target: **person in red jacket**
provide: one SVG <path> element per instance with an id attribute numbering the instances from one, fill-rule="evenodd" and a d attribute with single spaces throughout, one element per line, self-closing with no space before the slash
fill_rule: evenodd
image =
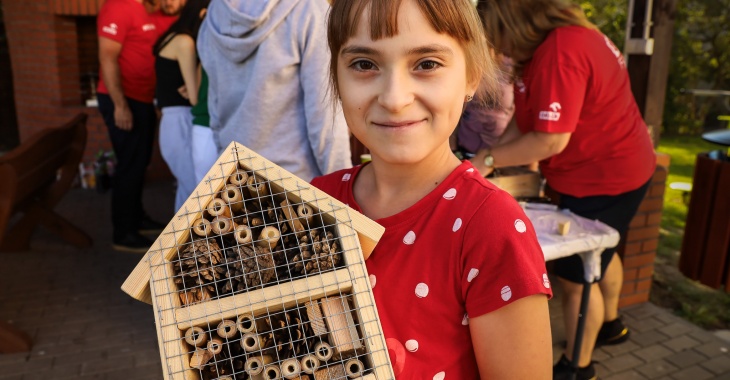
<path id="1" fill-rule="evenodd" d="M 548 186 L 560 194 L 560 206 L 586 218 L 597 219 L 614 227 L 623 237 L 645 194 L 655 169 L 655 155 L 649 133 L 633 97 L 623 56 L 610 40 L 589 22 L 580 8 L 567 0 L 481 0 L 478 5 L 489 40 L 494 41 L 496 50 L 514 59 L 517 76 L 514 88 L 517 128 L 508 129 L 498 145 L 490 150 L 481 150 L 472 161 L 482 174 L 487 175 L 496 167 L 520 165 L 538 161 Z M 591 359 L 594 345 L 619 343 L 627 339 L 629 332 L 618 317 L 618 302 L 622 284 L 623 272 L 621 261 L 613 248 L 602 253 L 601 279 L 591 290 L 584 337 L 581 345 L 578 380 L 596 378 Z M 572 355 L 583 280 L 583 265 L 578 255 L 556 261 L 555 269 L 565 294 L 564 303 L 567 343 L 566 353 L 554 368 L 555 379 L 567 378 L 571 371 L 569 361 Z"/>
<path id="2" fill-rule="evenodd" d="M 105 122 L 117 161 L 112 182 L 111 211 L 113 226 L 113 249 L 145 253 L 151 245 L 151 240 L 139 233 L 160 231 L 164 226 L 150 219 L 143 209 L 142 196 L 145 172 L 151 158 L 157 118 L 153 102 L 155 87 L 154 58 L 152 48 L 159 35 L 156 23 L 146 10 L 141 0 L 107 0 L 100 10 L 97 20 L 97 30 L 99 45 L 100 77 L 97 94 L 99 109 Z"/>
<path id="3" fill-rule="evenodd" d="M 460 161 L 452 152 L 448 143 L 466 103 L 471 101 L 481 81 L 491 94 L 478 99 L 489 99 L 498 91 L 495 65 L 490 55 L 476 10 L 469 0 L 334 0 L 329 16 L 328 39 L 331 53 L 330 72 L 333 94 L 340 101 L 350 132 L 370 150 L 372 162 L 313 179 L 312 184 L 384 226 L 385 232 L 366 264 L 395 376 L 400 379 L 549 379 L 552 354 L 547 300 L 551 293 L 543 256 L 534 229 L 515 199 L 482 178 L 469 161 Z"/>

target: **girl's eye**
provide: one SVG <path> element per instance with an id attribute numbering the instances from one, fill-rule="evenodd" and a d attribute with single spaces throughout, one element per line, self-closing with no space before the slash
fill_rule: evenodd
<path id="1" fill-rule="evenodd" d="M 351 64 L 351 67 L 359 71 L 367 71 L 375 69 L 375 65 L 372 62 L 364 60 L 360 60 Z"/>
<path id="2" fill-rule="evenodd" d="M 417 67 L 418 70 L 422 70 L 429 71 L 436 69 L 441 66 L 438 62 L 428 60 L 426 61 L 420 62 Z"/>

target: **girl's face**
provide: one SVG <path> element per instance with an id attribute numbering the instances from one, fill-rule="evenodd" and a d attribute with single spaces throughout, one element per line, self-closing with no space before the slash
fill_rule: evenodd
<path id="1" fill-rule="evenodd" d="M 453 131 L 462 112 L 466 95 L 474 95 L 477 84 L 467 82 L 465 53 L 458 41 L 448 35 L 437 33 L 423 16 L 412 0 L 404 0 L 398 14 L 398 35 L 374 41 L 370 38 L 369 15 L 364 11 L 355 35 L 344 44 L 337 59 L 337 72 L 338 88 L 345 117 L 352 133 L 371 150 L 372 156 L 391 164 L 410 164 L 420 162 L 436 152 L 449 152 L 448 138 Z"/>

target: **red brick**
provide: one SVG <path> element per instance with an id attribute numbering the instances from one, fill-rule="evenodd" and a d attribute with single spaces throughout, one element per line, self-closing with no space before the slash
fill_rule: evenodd
<path id="1" fill-rule="evenodd" d="M 656 212 L 649 214 L 647 217 L 647 225 L 650 226 L 660 225 L 661 224 L 662 216 L 662 212 Z"/>
<path id="2" fill-rule="evenodd" d="M 642 253 L 642 254 L 629 257 L 625 258 L 624 263 L 624 268 L 640 268 L 650 264 L 653 264 L 655 256 L 653 253 Z"/>
<path id="3" fill-rule="evenodd" d="M 652 183 L 661 183 L 666 182 L 667 174 L 667 169 L 663 167 L 659 166 L 661 167 L 657 167 L 655 172 L 652 178 Z"/>
<path id="4" fill-rule="evenodd" d="M 626 243 L 624 246 L 623 251 L 624 257 L 629 257 L 634 256 L 640 253 L 641 253 L 641 242 L 634 242 L 630 243 Z"/>
<path id="5" fill-rule="evenodd" d="M 621 289 L 621 295 L 629 295 L 635 293 L 636 293 L 636 282 L 634 281 L 624 281 L 624 282 Z"/>
<path id="6" fill-rule="evenodd" d="M 632 220 L 629 226 L 629 228 L 645 227 L 647 225 L 646 222 L 647 218 L 645 213 L 637 213 Z"/>
<path id="7" fill-rule="evenodd" d="M 648 291 L 651 289 L 652 281 L 652 279 L 643 279 L 636 282 L 636 290 L 637 292 Z"/>
<path id="8" fill-rule="evenodd" d="M 644 241 L 642 244 L 642 252 L 655 252 L 658 247 L 658 239 L 652 239 L 650 240 Z"/>
<path id="9" fill-rule="evenodd" d="M 648 302 L 649 298 L 649 292 L 639 292 L 629 295 L 622 295 L 619 300 L 619 308 L 621 308 L 637 304 Z"/>
<path id="10" fill-rule="evenodd" d="M 629 230 L 626 237 L 626 241 L 629 242 L 641 241 L 643 240 L 657 238 L 659 235 L 659 226 L 649 226 L 651 227 L 638 228 L 634 228 Z"/>
<path id="11" fill-rule="evenodd" d="M 629 268 L 629 269 L 624 268 L 624 270 L 623 277 L 624 281 L 629 281 L 634 280 L 636 279 L 638 274 L 638 270 L 633 268 Z"/>
<path id="12" fill-rule="evenodd" d="M 665 182 L 661 182 L 659 183 L 653 183 L 650 187 L 649 191 L 648 192 L 648 196 L 653 197 L 658 197 L 663 196 L 665 189 Z"/>
<path id="13" fill-rule="evenodd" d="M 639 208 L 639 211 L 658 211 L 662 210 L 663 206 L 663 198 L 652 198 L 650 199 L 645 199 L 641 204 Z"/>
<path id="14" fill-rule="evenodd" d="M 656 160 L 657 166 L 667 168 L 670 166 L 670 162 L 671 158 L 668 154 L 656 152 Z"/>
<path id="15" fill-rule="evenodd" d="M 638 276 L 637 278 L 639 279 L 650 278 L 653 276 L 654 270 L 654 265 L 652 264 L 653 265 L 649 265 L 639 268 Z"/>

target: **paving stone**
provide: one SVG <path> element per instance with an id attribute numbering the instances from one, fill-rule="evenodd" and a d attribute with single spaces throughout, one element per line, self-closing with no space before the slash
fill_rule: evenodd
<path id="1" fill-rule="evenodd" d="M 700 329 L 686 321 L 681 321 L 683 322 L 678 322 L 670 324 L 657 329 L 666 335 L 672 337 L 676 337 Z"/>
<path id="2" fill-rule="evenodd" d="M 637 367 L 644 364 L 642 360 L 633 355 L 629 354 L 626 354 L 614 357 L 601 363 L 604 367 L 608 368 L 612 373 L 620 372 Z"/>
<path id="3" fill-rule="evenodd" d="M 81 375 L 83 376 L 92 375 L 109 372 L 122 370 L 132 368 L 134 364 L 134 360 L 132 356 L 117 357 L 112 359 L 89 361 L 82 364 L 81 369 Z"/>
<path id="4" fill-rule="evenodd" d="M 669 337 L 656 330 L 650 330 L 650 331 L 638 333 L 632 333 L 630 336 L 630 341 L 634 342 L 643 347 L 644 347 L 666 341 L 670 339 Z"/>
<path id="5" fill-rule="evenodd" d="M 640 346 L 630 340 L 629 340 L 621 344 L 606 346 L 600 348 L 605 351 L 613 357 L 616 357 L 626 353 L 632 352 L 640 348 Z"/>
<path id="6" fill-rule="evenodd" d="M 693 350 L 687 350 L 666 357 L 663 359 L 681 368 L 687 368 L 695 364 L 699 363 L 708 359 L 707 357 Z"/>
<path id="7" fill-rule="evenodd" d="M 672 354 L 673 352 L 667 348 L 660 345 L 655 345 L 643 348 L 633 351 L 632 354 L 640 358 L 648 363 L 656 360 L 661 359 Z"/>
<path id="8" fill-rule="evenodd" d="M 702 363 L 700 365 L 714 374 L 718 375 L 723 374 L 730 372 L 730 355 L 722 355 L 711 359 Z"/>
<path id="9" fill-rule="evenodd" d="M 712 334 L 714 335 L 722 340 L 729 342 L 730 342 L 730 330 L 720 330 L 716 331 Z"/>
<path id="10" fill-rule="evenodd" d="M 634 370 L 630 370 L 615 374 L 605 377 L 601 376 L 600 379 L 605 380 L 646 380 L 645 376 Z"/>
<path id="11" fill-rule="evenodd" d="M 703 380 L 715 378 L 713 374 L 698 366 L 693 366 L 688 368 L 683 369 L 676 373 L 672 374 L 671 378 L 675 380 Z"/>
<path id="12" fill-rule="evenodd" d="M 635 331 L 642 332 L 649 331 L 655 329 L 659 329 L 666 326 L 664 322 L 652 317 L 649 317 L 644 319 L 633 322 L 628 323 L 630 329 Z"/>
<path id="13" fill-rule="evenodd" d="M 612 356 L 607 352 L 600 348 L 596 349 L 595 349 L 592 356 L 592 360 L 597 362 L 601 362 L 610 359 Z"/>
<path id="14" fill-rule="evenodd" d="M 671 374 L 677 371 L 679 369 L 671 364 L 663 360 L 657 360 L 641 366 L 637 367 L 636 370 L 643 375 L 650 379 L 665 379 Z"/>
<path id="15" fill-rule="evenodd" d="M 665 341 L 661 344 L 675 352 L 680 352 L 694 347 L 700 345 L 700 342 L 688 336 L 684 335 L 670 340 Z"/>
<path id="16" fill-rule="evenodd" d="M 697 351 L 708 357 L 712 358 L 721 355 L 726 355 L 730 347 L 730 344 L 717 340 L 692 348 Z"/>

